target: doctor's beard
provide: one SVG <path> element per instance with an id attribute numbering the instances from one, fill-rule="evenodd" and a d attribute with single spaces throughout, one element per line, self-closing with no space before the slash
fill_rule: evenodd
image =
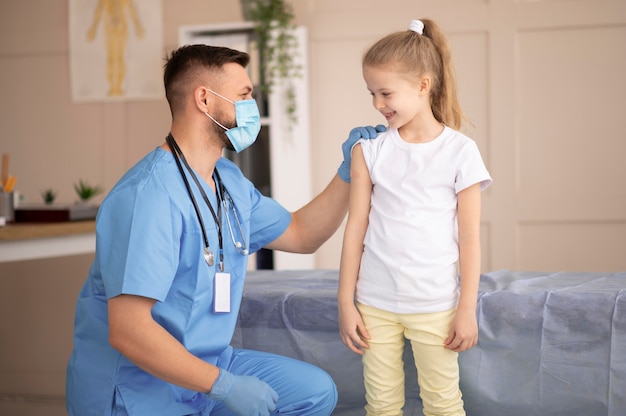
<path id="1" fill-rule="evenodd" d="M 211 119 L 207 117 L 212 126 L 213 131 L 219 139 L 224 147 L 231 151 L 235 151 L 235 150 L 227 135 L 225 130 Z M 225 127 L 229 129 L 237 127 L 236 119 L 234 118 L 228 121 L 221 121 L 225 118 L 222 113 L 218 113 L 214 118 Z"/>

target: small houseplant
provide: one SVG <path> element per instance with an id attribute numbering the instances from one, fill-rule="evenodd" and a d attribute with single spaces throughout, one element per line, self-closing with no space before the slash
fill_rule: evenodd
<path id="1" fill-rule="evenodd" d="M 277 78 L 286 83 L 285 97 L 286 103 L 285 110 L 287 114 L 290 126 L 297 121 L 297 111 L 295 89 L 290 80 L 301 76 L 301 67 L 296 60 L 298 41 L 294 33 L 295 28 L 294 17 L 291 6 L 284 0 L 241 0 L 244 18 L 253 23 L 259 51 L 259 64 L 262 92 L 271 93 Z"/>
<path id="2" fill-rule="evenodd" d="M 102 193 L 103 189 L 98 185 L 94 186 L 89 185 L 88 183 L 80 179 L 78 183 L 74 184 L 74 188 L 79 198 L 81 203 L 85 203 L 94 197 Z"/>
<path id="3" fill-rule="evenodd" d="M 56 191 L 50 188 L 45 190 L 41 192 L 41 196 L 43 200 L 46 205 L 51 205 L 53 204 L 55 200 L 57 195 Z"/>

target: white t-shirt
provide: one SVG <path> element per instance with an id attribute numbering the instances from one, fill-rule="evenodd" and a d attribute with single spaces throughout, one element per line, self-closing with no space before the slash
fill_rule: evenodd
<path id="1" fill-rule="evenodd" d="M 475 142 L 461 133 L 445 126 L 443 133 L 429 143 L 409 143 L 402 140 L 397 129 L 389 129 L 374 139 L 360 141 L 373 186 L 368 228 L 364 240 L 364 248 L 356 290 L 356 301 L 381 309 L 397 313 L 422 313 L 444 311 L 455 307 L 458 301 L 458 274 L 456 264 L 458 258 L 457 193 L 474 184 L 481 183 L 481 190 L 491 185 L 492 181 Z"/>

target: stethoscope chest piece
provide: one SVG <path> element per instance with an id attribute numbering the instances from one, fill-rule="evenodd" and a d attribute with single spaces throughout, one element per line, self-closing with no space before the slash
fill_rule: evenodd
<path id="1" fill-rule="evenodd" d="M 204 250 L 204 256 L 205 260 L 209 266 L 214 266 L 215 262 L 215 257 L 212 251 L 211 251 L 209 247 L 205 247 Z"/>

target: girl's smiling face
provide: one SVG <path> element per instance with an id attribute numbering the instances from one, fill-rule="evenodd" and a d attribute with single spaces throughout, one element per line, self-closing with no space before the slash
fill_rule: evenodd
<path id="1" fill-rule="evenodd" d="M 430 79 L 424 76 L 419 80 L 411 79 L 409 74 L 397 70 L 389 66 L 363 66 L 363 75 L 367 88 L 372 96 L 373 107 L 384 116 L 390 128 L 400 128 L 419 118 L 425 111 L 432 115 L 429 101 Z"/>

